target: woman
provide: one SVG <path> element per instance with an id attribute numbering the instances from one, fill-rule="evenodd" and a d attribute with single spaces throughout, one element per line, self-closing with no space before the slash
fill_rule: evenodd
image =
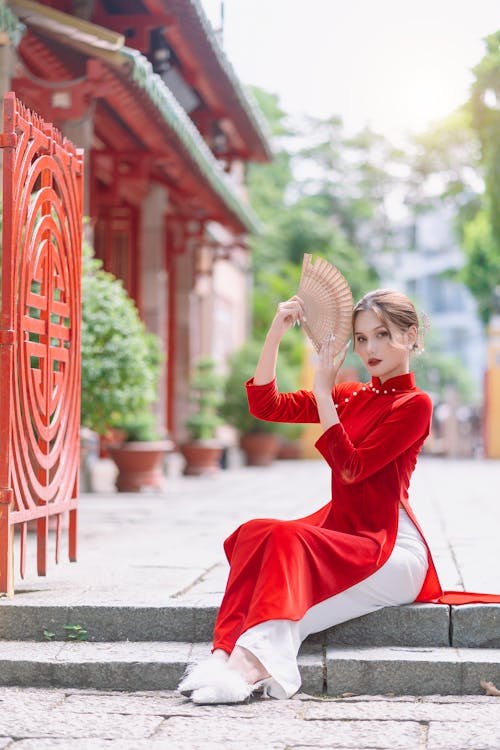
<path id="1" fill-rule="evenodd" d="M 364 296 L 353 310 L 354 349 L 371 375 L 371 383 L 335 383 L 348 347 L 334 358 L 334 336 L 322 344 L 312 390 L 281 394 L 276 388 L 276 364 L 280 340 L 291 326 L 304 320 L 304 302 L 296 296 L 280 304 L 266 337 L 255 374 L 246 386 L 251 414 L 268 421 L 321 423 L 323 431 L 315 445 L 332 469 L 332 501 L 308 517 L 293 521 L 258 519 L 243 524 L 223 544 L 231 568 L 215 626 L 212 656 L 188 671 L 177 689 L 196 703 L 231 703 L 243 701 L 259 688 L 272 697 L 289 698 L 301 687 L 296 658 L 301 642 L 312 633 L 384 607 L 420 601 L 448 601 L 443 593 L 427 546 L 408 502 L 408 487 L 420 448 L 429 432 L 432 409 L 431 399 L 415 386 L 409 355 L 419 349 L 419 321 L 414 306 L 405 295 L 391 290 L 377 290 Z M 468 601 L 499 600 L 499 596 L 483 599 L 470 595 Z M 464 592 L 457 592 L 458 601 L 464 601 Z"/>

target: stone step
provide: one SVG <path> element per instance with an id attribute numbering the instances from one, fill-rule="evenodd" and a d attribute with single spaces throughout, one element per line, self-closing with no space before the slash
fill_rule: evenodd
<path id="1" fill-rule="evenodd" d="M 211 640 L 217 606 L 201 606 L 195 603 L 171 601 L 161 606 L 118 606 L 107 604 L 83 605 L 49 605 L 21 604 L 17 599 L 1 599 L 0 604 L 0 640 L 42 641 L 44 628 L 53 632 L 59 640 L 65 637 L 64 625 L 77 624 L 87 629 L 89 641 L 163 641 L 202 642 Z M 413 604 L 397 607 L 388 607 L 329 629 L 308 639 L 309 643 L 327 646 L 408 646 L 500 648 L 500 605 L 463 605 L 455 607 L 431 604 Z"/>
<path id="2" fill-rule="evenodd" d="M 344 694 L 441 695 L 485 694 L 479 681 L 490 680 L 500 686 L 500 651 L 496 649 L 476 649 L 388 647 L 351 649 L 330 647 L 326 650 L 315 647 L 299 656 L 299 665 L 303 682 L 301 690 L 312 695 L 340 696 Z M 0 684 L 14 686 L 78 688 L 131 691 L 175 689 L 186 665 L 209 654 L 209 644 L 149 642 L 79 643 L 9 641 L 0 643 Z"/>
<path id="3" fill-rule="evenodd" d="M 172 690 L 176 688 L 188 663 L 198 661 L 210 655 L 210 643 L 194 644 L 182 642 L 52 642 L 36 643 L 24 641 L 0 641 L 0 685 L 5 686 L 80 688 L 132 691 L 151 690 Z M 300 667 L 304 682 L 304 689 L 319 694 L 323 691 L 324 662 L 322 649 L 316 650 L 300 656 Z"/>
<path id="4" fill-rule="evenodd" d="M 379 694 L 410 695 L 464 695 L 485 694 L 480 680 L 492 681 L 500 685 L 500 650 L 475 648 L 409 648 L 392 646 L 380 648 L 330 648 L 326 650 L 326 661 L 325 670 L 328 695 L 340 695 L 347 693 L 375 695 Z"/>

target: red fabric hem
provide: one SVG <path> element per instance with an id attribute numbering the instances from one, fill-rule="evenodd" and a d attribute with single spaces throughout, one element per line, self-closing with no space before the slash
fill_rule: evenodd
<path id="1" fill-rule="evenodd" d="M 455 591 L 444 591 L 442 595 L 438 600 L 437 603 L 452 605 L 473 604 L 500 604 L 500 595 L 492 594 Z"/>

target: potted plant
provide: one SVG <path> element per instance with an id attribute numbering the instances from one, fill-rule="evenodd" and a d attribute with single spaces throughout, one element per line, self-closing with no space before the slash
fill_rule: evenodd
<path id="1" fill-rule="evenodd" d="M 280 445 L 277 458 L 281 460 L 296 460 L 303 457 L 303 452 L 301 439 L 304 429 L 304 425 L 296 423 L 282 423 L 280 426 Z"/>
<path id="2" fill-rule="evenodd" d="M 152 430 L 154 418 L 150 410 L 156 400 L 162 357 L 160 342 L 157 336 L 147 331 L 132 300 L 119 280 L 103 270 L 101 262 L 93 257 L 92 248 L 84 241 L 83 254 L 82 299 L 82 359 L 81 382 L 81 424 L 102 436 L 113 432 L 122 436 L 123 443 L 127 441 L 129 450 L 144 453 L 145 443 L 158 442 Z M 140 489 L 144 476 L 126 485 L 118 476 L 119 489 Z M 172 447 L 170 441 L 163 441 L 163 453 Z M 145 484 L 157 486 L 158 474 L 155 479 Z M 116 449 L 111 456 L 116 459 Z M 143 444 L 139 450 L 137 443 Z"/>
<path id="3" fill-rule="evenodd" d="M 156 421 L 152 411 L 144 411 L 139 414 L 127 417 L 120 425 L 126 435 L 126 439 L 120 443 L 108 445 L 108 450 L 118 469 L 115 485 L 119 492 L 138 492 L 145 488 L 150 489 L 163 489 L 165 478 L 163 470 L 163 463 L 166 452 L 173 449 L 172 442 L 161 438 L 156 427 Z"/>
<path id="4" fill-rule="evenodd" d="M 197 476 L 216 473 L 219 469 L 223 450 L 222 444 L 216 440 L 216 429 L 223 423 L 217 412 L 222 400 L 222 377 L 215 372 L 215 361 L 209 357 L 202 357 L 196 362 L 190 381 L 190 400 L 193 404 L 194 408 L 185 423 L 190 439 L 179 447 L 186 461 L 183 474 Z"/>
<path id="5" fill-rule="evenodd" d="M 229 359 L 229 373 L 225 384 L 224 401 L 221 410 L 222 415 L 226 421 L 240 432 L 240 446 L 245 454 L 248 465 L 266 466 L 271 464 L 278 455 L 280 445 L 279 434 L 284 427 L 275 423 L 260 420 L 252 416 L 249 411 L 245 387 L 245 382 L 253 376 L 260 352 L 261 347 L 255 340 L 250 340 Z M 279 379 L 282 390 L 292 390 L 290 372 L 285 368 L 280 374 Z"/>

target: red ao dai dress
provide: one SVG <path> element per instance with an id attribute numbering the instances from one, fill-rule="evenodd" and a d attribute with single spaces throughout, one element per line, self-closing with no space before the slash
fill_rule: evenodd
<path id="1" fill-rule="evenodd" d="M 331 393 L 341 421 L 322 433 L 315 445 L 332 470 L 331 501 L 309 516 L 295 520 L 256 519 L 241 525 L 223 544 L 230 568 L 226 589 L 216 621 L 213 648 L 231 652 L 236 644 L 247 648 L 259 658 L 274 679 L 273 696 L 290 697 L 301 685 L 295 656 L 306 635 L 383 607 L 413 602 L 459 603 L 472 602 L 500 602 L 500 596 L 442 591 L 430 551 L 409 503 L 408 488 L 420 449 L 430 430 L 432 404 L 429 396 L 416 387 L 412 372 L 382 382 L 375 376 L 370 383 L 339 383 Z M 305 390 L 279 394 L 275 380 L 263 385 L 254 385 L 252 379 L 246 383 L 250 412 L 260 419 L 277 422 L 318 423 L 319 419 L 314 393 Z"/>

